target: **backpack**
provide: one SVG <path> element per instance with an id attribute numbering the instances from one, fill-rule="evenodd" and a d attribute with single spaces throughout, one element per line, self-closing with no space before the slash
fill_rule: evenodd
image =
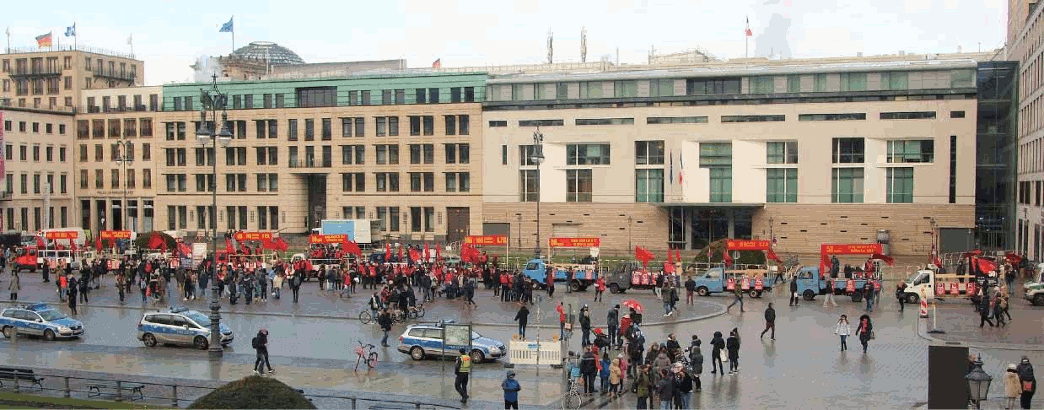
<path id="1" fill-rule="evenodd" d="M 256 349 L 260 348 L 260 341 L 258 337 L 256 336 L 254 337 L 253 338 L 251 344 L 252 344 L 252 348 Z"/>

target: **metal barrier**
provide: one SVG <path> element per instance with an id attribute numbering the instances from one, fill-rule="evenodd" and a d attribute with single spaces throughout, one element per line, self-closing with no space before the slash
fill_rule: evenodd
<path id="1" fill-rule="evenodd" d="M 539 342 L 534 341 L 512 340 L 509 345 L 509 359 L 511 364 L 520 365 L 545 365 L 549 366 L 562 364 L 562 343 L 559 341 L 552 341 L 548 340 Z"/>
<path id="2" fill-rule="evenodd" d="M 175 407 L 185 406 L 221 386 L 205 386 L 182 383 L 157 383 L 123 379 L 120 375 L 104 373 L 105 379 L 67 376 L 27 368 L 7 367 L 9 369 L 32 371 L 35 376 L 43 379 L 39 386 L 16 377 L 12 380 L 13 384 L 9 389 L 7 382 L 0 390 L 12 390 L 17 393 L 24 391 L 31 393 L 47 393 L 67 398 L 75 397 L 87 399 L 101 399 L 117 401 L 136 401 L 158 403 Z M 360 402 L 389 403 L 410 406 L 416 409 L 459 409 L 459 407 L 427 402 L 391 399 L 384 397 L 370 399 L 347 395 L 309 394 L 300 389 L 296 389 L 311 401 L 318 399 L 336 401 L 337 405 L 323 407 L 360 409 Z"/>

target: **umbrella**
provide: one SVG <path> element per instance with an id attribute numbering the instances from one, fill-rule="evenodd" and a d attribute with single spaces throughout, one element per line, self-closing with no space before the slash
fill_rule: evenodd
<path id="1" fill-rule="evenodd" d="M 644 307 L 640 303 L 634 299 L 624 300 L 621 304 L 625 307 L 633 309 L 638 313 L 643 314 Z"/>

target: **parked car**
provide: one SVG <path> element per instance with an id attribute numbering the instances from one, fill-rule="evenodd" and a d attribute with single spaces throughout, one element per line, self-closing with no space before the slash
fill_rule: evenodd
<path id="1" fill-rule="evenodd" d="M 71 338 L 80 337 L 84 332 L 83 324 L 79 321 L 68 317 L 63 313 L 43 303 L 35 303 L 4 309 L 0 315 L 0 330 L 6 338 L 12 338 L 19 334 L 41 336 L 50 341 L 60 338 Z"/>
<path id="2" fill-rule="evenodd" d="M 211 323 L 207 315 L 197 311 L 180 308 L 172 308 L 166 311 L 148 312 L 144 314 L 137 327 L 137 339 L 143 342 L 147 347 L 153 347 L 157 344 L 191 346 L 201 350 L 208 350 L 209 344 Z M 232 331 L 225 323 L 220 323 L 221 336 L 221 345 L 226 346 L 234 340 L 234 335 Z"/>
<path id="3" fill-rule="evenodd" d="M 451 321 L 441 321 L 436 323 L 418 324 L 409 326 L 399 337 L 398 351 L 408 354 L 415 360 L 422 360 L 428 357 L 439 357 L 443 356 L 454 357 L 459 355 L 459 348 L 468 349 L 468 345 L 443 345 L 443 323 L 455 323 Z M 478 333 L 473 331 L 471 337 L 471 348 L 470 355 L 473 362 L 480 363 L 488 359 L 497 359 L 506 355 L 506 348 L 503 342 L 482 336 Z"/>

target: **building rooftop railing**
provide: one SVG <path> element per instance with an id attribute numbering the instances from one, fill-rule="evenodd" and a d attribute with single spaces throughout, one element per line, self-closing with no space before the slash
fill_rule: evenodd
<path id="1" fill-rule="evenodd" d="M 33 47 L 9 47 L 4 49 L 4 54 L 18 54 L 41 53 L 64 51 L 77 51 L 110 56 L 115 57 L 131 59 L 135 59 L 134 53 L 125 53 L 96 47 L 73 45 L 61 45 L 54 47 L 39 48 Z"/>

